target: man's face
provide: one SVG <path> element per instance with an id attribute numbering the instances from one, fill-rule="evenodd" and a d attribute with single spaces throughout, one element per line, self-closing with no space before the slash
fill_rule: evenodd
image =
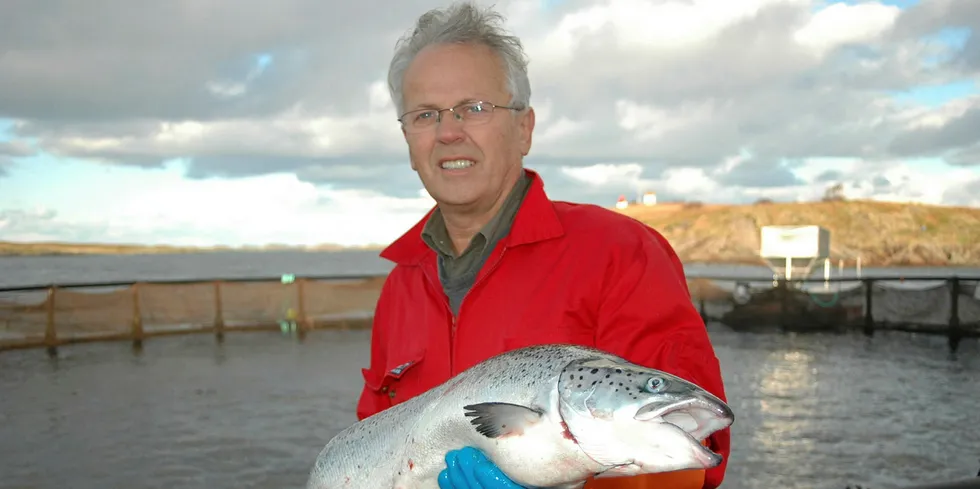
<path id="1" fill-rule="evenodd" d="M 531 109 L 519 113 L 498 107 L 490 119 L 477 125 L 458 120 L 448 111 L 441 112 L 441 121 L 418 133 L 404 133 L 409 149 L 412 167 L 418 174 L 428 192 L 439 204 L 479 210 L 488 209 L 504 197 L 520 173 L 522 157 L 529 152 L 535 116 Z M 466 102 L 481 101 L 503 106 L 509 105 L 511 95 L 507 92 L 505 66 L 490 49 L 481 45 L 435 45 L 425 49 L 417 55 L 405 74 L 403 88 L 404 112 L 420 109 L 444 109 Z M 446 165 L 446 161 L 462 160 L 474 163 Z"/>

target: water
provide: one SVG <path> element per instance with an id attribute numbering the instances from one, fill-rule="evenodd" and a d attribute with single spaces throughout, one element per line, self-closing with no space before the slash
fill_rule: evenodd
<path id="1" fill-rule="evenodd" d="M 293 251 L 192 253 L 168 255 L 72 255 L 50 256 L 0 256 L 0 287 L 75 283 L 82 282 L 118 282 L 142 280 L 207 280 L 217 278 L 275 278 L 288 273 L 307 275 L 340 275 L 383 274 L 389 272 L 393 264 L 378 257 L 378 251 L 366 250 L 353 250 L 338 252 L 309 252 Z"/>
<path id="2" fill-rule="evenodd" d="M 229 334 L 220 346 L 208 335 L 151 339 L 138 356 L 124 343 L 78 345 L 62 349 L 59 358 L 50 360 L 39 350 L 0 353 L 0 488 L 72 489 L 192 487 L 226 489 L 302 487 L 311 463 L 327 439 L 355 419 L 354 408 L 361 384 L 358 370 L 368 361 L 368 331 L 313 333 L 303 345 L 274 333 Z M 737 415 L 726 488 L 840 488 L 856 483 L 875 488 L 973 476 L 980 465 L 980 414 L 975 405 L 980 386 L 980 344 L 967 340 L 954 357 L 948 353 L 943 339 L 884 333 L 869 339 L 856 336 L 756 334 L 736 334 L 714 323 L 709 327 L 721 362 L 731 404 Z"/>
<path id="3" fill-rule="evenodd" d="M 232 333 L 218 346 L 210 335 L 152 338 L 138 356 L 124 343 L 73 345 L 61 349 L 57 359 L 48 359 L 42 350 L 0 352 L 0 488 L 62 489 L 195 487 L 221 489 L 301 487 L 315 455 L 330 436 L 354 420 L 354 407 L 361 384 L 360 369 L 368 362 L 368 332 L 318 332 L 312 334 L 304 345 L 272 333 Z M 879 488 L 973 476 L 980 467 L 980 413 L 976 403 L 980 389 L 980 347 L 976 340 L 964 340 L 955 356 L 948 353 L 945 338 L 881 332 L 870 339 L 853 335 L 738 334 L 713 323 L 709 328 L 723 367 L 729 399 L 739 419 L 733 429 L 733 451 L 725 487 L 734 489 L 763 487 L 841 489 L 850 483 Z M 217 277 L 275 277 L 286 272 L 316 275 L 386 273 L 391 267 L 373 251 L 333 253 L 280 252 L 126 256 L 0 257 L 0 286 L 147 279 L 205 279 Z M 688 265 L 689 275 L 770 277 L 765 267 Z M 977 269 L 941 270 L 929 269 L 865 270 L 866 275 L 980 274 Z"/>
<path id="4" fill-rule="evenodd" d="M 274 251 L 262 252 L 222 252 L 167 255 L 119 255 L 7 256 L 0 256 L 0 287 L 75 283 L 84 282 L 120 282 L 142 280 L 210 280 L 216 278 L 275 278 L 288 273 L 307 275 L 339 275 L 384 274 L 390 271 L 392 264 L 378 256 L 378 250 L 354 250 L 333 252 Z M 701 264 L 686 264 L 686 273 L 692 276 L 705 275 L 722 278 L 753 278 L 764 282 L 772 279 L 772 272 L 765 266 Z M 954 274 L 980 276 L 980 267 L 946 267 L 865 268 L 862 275 L 880 277 L 944 276 Z M 812 277 L 823 277 L 823 265 L 814 267 Z M 843 277 L 855 277 L 855 269 L 845 269 Z M 832 276 L 838 277 L 836 265 L 831 271 Z"/>

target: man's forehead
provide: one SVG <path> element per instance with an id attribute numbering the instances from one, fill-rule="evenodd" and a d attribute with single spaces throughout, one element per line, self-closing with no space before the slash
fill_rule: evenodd
<path id="1" fill-rule="evenodd" d="M 430 84 L 406 83 L 403 97 L 407 108 L 447 108 L 456 106 L 460 104 L 481 101 L 499 104 L 507 104 L 509 97 L 505 80 L 501 79 L 498 83 L 488 83 L 487 79 L 470 81 L 464 78 L 458 78 L 451 80 L 443 80 Z"/>
<path id="2" fill-rule="evenodd" d="M 482 101 L 497 103 L 506 103 L 497 99 L 507 96 L 506 73 L 503 65 L 495 61 L 496 55 L 485 45 L 433 45 L 422 50 L 408 66 L 403 79 L 403 94 L 406 110 L 425 108 L 449 108 L 465 102 Z M 487 59 L 495 62 L 486 63 Z"/>
<path id="3" fill-rule="evenodd" d="M 433 102 L 422 102 L 415 105 L 412 109 L 443 109 L 476 102 L 483 101 L 483 98 L 479 97 L 468 97 L 461 99 L 457 99 L 456 101 L 445 104 L 441 104 Z"/>
<path id="4" fill-rule="evenodd" d="M 405 80 L 403 96 L 407 108 L 448 108 L 464 103 L 482 101 L 500 104 L 507 102 L 508 94 L 505 77 L 478 77 L 456 76 L 451 75 L 441 78 L 430 78 L 424 81 L 420 80 Z"/>

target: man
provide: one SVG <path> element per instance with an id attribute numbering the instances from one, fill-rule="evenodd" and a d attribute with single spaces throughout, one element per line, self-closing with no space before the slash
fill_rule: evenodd
<path id="1" fill-rule="evenodd" d="M 663 236 L 641 223 L 597 206 L 549 201 L 539 175 L 523 168 L 523 159 L 530 151 L 536 115 L 529 105 L 530 87 L 520 40 L 501 32 L 499 15 L 464 4 L 422 14 L 413 33 L 399 43 L 390 66 L 389 85 L 410 154 L 411 166 L 438 205 L 426 216 L 381 253 L 396 264 L 383 286 L 373 325 L 370 366 L 363 370 L 365 386 L 356 411 L 361 419 L 424 392 L 474 364 L 504 351 L 534 344 L 558 342 L 592 345 L 640 364 L 667 371 L 696 382 L 724 400 L 724 391 L 718 364 L 704 326 L 689 297 L 681 263 Z M 518 487 L 473 449 L 447 453 L 447 468 L 440 481 L 442 488 Z M 590 482 L 590 487 L 640 488 L 649 483 L 712 488 L 721 484 L 725 465 L 711 470 Z M 729 433 L 726 429 L 709 439 L 709 447 L 728 458 Z M 467 483 L 461 472 L 473 471 L 497 482 Z"/>

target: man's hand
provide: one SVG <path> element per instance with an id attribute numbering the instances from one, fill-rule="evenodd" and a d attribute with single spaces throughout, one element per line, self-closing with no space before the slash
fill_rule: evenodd
<path id="1" fill-rule="evenodd" d="M 526 489 L 512 481 L 481 452 L 470 447 L 448 452 L 445 457 L 447 468 L 440 473 L 438 479 L 439 489 Z"/>

